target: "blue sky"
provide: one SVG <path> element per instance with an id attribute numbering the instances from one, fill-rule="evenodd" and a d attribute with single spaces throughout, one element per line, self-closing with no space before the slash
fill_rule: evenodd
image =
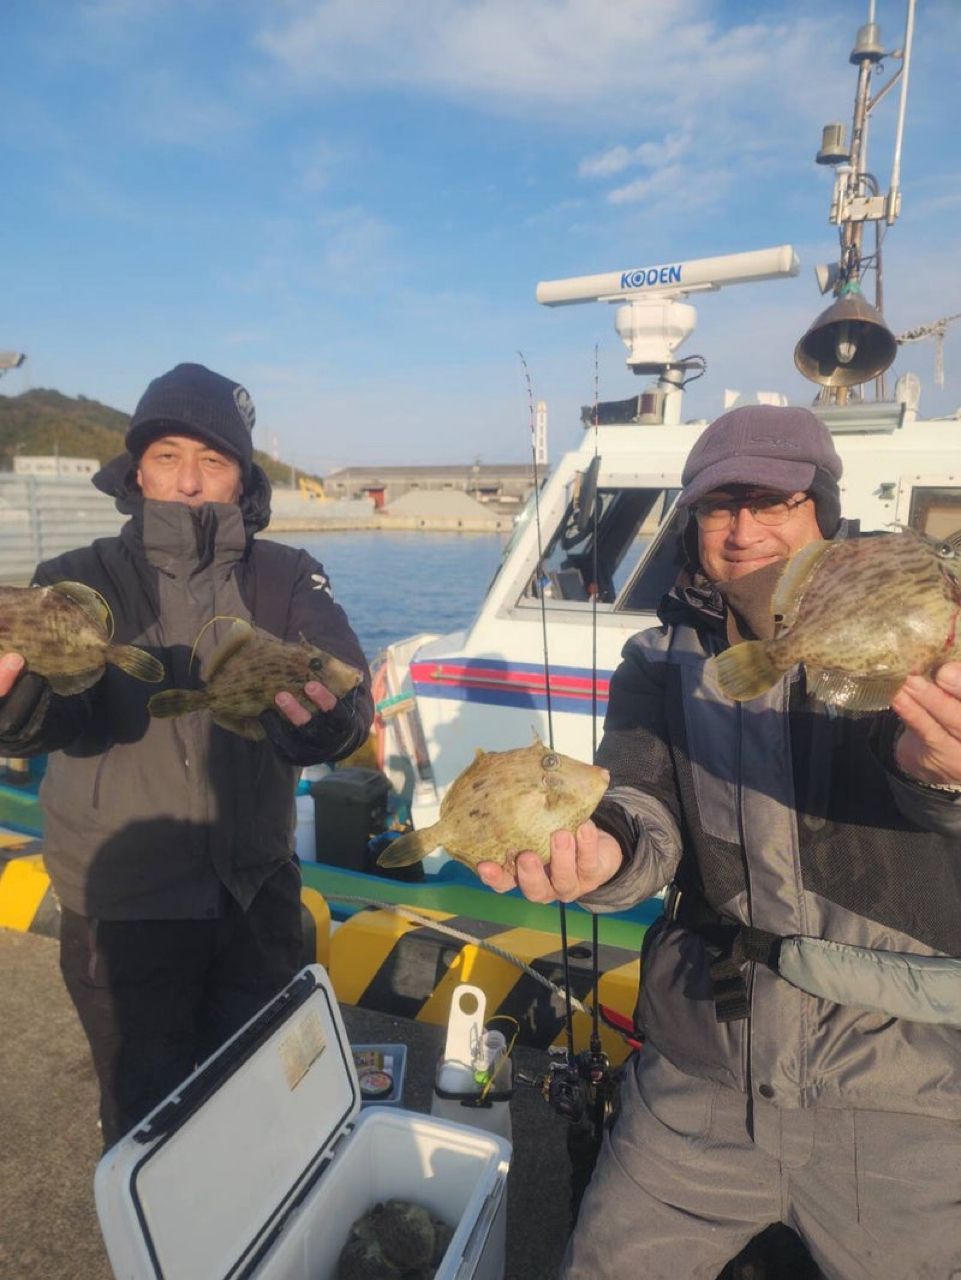
<path id="1" fill-rule="evenodd" d="M 850 119 L 856 73 L 846 60 L 868 0 L 423 0 L 11 0 L 2 13 L 2 309 L 1 347 L 27 351 L 28 363 L 0 381 L 0 393 L 47 386 L 131 411 L 147 380 L 181 360 L 198 360 L 246 384 L 258 409 L 255 444 L 312 471 L 361 462 L 524 461 L 529 455 L 527 395 L 516 350 L 525 352 L 536 397 L 547 400 L 552 453 L 576 442 L 578 406 L 593 400 L 597 343 L 600 398 L 631 396 L 645 384 L 628 372 L 609 306 L 548 309 L 534 303 L 536 281 L 792 243 L 802 258 L 801 277 L 697 297 L 698 329 L 684 350 L 707 356 L 708 375 L 689 390 L 684 416 L 720 413 L 725 388 L 781 390 L 806 403 L 815 389 L 794 372 L 792 347 L 822 305 L 812 266 L 831 257 L 836 235 L 826 220 L 831 175 L 813 164 L 823 122 Z M 904 211 L 885 244 L 885 310 L 895 333 L 961 310 L 961 145 L 957 132 L 961 10 L 957 0 L 921 0 L 909 96 L 903 173 Z M 961 321 L 948 333 L 944 389 L 934 386 L 934 343 L 903 347 L 895 370 L 915 369 L 923 379 L 922 411 L 948 413 L 961 404 Z M 870 156 L 886 189 L 897 93 L 874 113 Z M 902 0 L 877 0 L 884 47 L 898 46 L 905 18 Z"/>

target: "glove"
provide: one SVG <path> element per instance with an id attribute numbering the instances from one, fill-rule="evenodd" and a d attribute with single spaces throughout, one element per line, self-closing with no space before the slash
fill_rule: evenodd
<path id="1" fill-rule="evenodd" d="M 7 696 L 0 699 L 0 740 L 28 738 L 39 729 L 48 707 L 51 694 L 48 682 L 43 678 L 31 672 L 25 672 L 20 676 Z"/>
<path id="2" fill-rule="evenodd" d="M 296 727 L 277 711 L 272 709 L 261 713 L 259 719 L 269 739 L 281 757 L 289 763 L 299 765 L 322 763 L 342 758 L 359 745 L 358 725 L 354 707 L 355 691 L 351 691 L 328 712 L 317 711 L 305 725 Z"/>

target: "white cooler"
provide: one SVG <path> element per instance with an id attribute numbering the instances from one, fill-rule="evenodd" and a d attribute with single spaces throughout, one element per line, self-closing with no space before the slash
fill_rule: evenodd
<path id="1" fill-rule="evenodd" d="M 113 1272 L 119 1280 L 240 1280 L 332 1280 L 352 1223 L 378 1202 L 396 1198 L 417 1202 L 456 1230 L 436 1275 L 437 1280 L 501 1280 L 504 1268 L 507 1176 L 512 1146 L 497 1135 L 401 1109 L 377 1108 L 360 1111 L 360 1089 L 343 1021 L 325 970 L 310 965 L 272 1002 L 135 1129 L 104 1155 L 96 1170 L 95 1191 L 98 1215 Z"/>

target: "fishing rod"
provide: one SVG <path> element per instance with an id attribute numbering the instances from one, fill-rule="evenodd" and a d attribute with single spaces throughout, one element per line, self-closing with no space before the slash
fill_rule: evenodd
<path id="1" fill-rule="evenodd" d="M 613 1106 L 614 1088 L 609 1058 L 603 1049 L 600 1035 L 599 968 L 599 931 L 596 913 L 592 913 L 592 970 L 591 1031 L 588 1049 L 577 1053 L 574 1046 L 566 905 L 558 901 L 567 1037 L 566 1052 L 551 1063 L 546 1075 L 530 1080 L 519 1074 L 518 1079 L 538 1086 L 553 1109 L 569 1121 L 567 1143 L 571 1166 L 571 1218 L 575 1222 L 584 1191 L 590 1179 L 602 1141 L 605 1124 Z M 593 425 L 594 453 L 587 477 L 583 478 L 578 494 L 577 526 L 582 527 L 583 505 L 589 501 L 592 548 L 590 581 L 588 591 L 592 606 L 592 761 L 597 753 L 597 607 L 599 591 L 598 529 L 600 498 L 596 485 L 600 462 L 598 443 L 598 350 L 595 344 Z M 533 393 L 529 368 L 522 352 L 518 352 L 526 382 L 530 419 L 533 488 L 538 557 L 534 576 L 540 605 L 549 749 L 554 746 L 545 586 L 544 548 L 540 512 L 540 487 Z"/>

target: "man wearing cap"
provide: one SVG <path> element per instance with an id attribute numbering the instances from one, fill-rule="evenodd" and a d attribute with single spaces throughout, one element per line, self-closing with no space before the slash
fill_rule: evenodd
<path id="1" fill-rule="evenodd" d="M 340 701 L 319 682 L 304 686 L 312 712 L 281 691 L 260 720 L 266 736 L 254 741 L 218 727 L 204 711 L 169 720 L 150 717 L 147 699 L 160 688 L 196 688 L 218 642 L 238 617 L 290 642 L 303 638 L 367 673 L 365 658 L 320 564 L 304 551 L 253 537 L 269 523 L 270 482 L 253 460 L 254 407 L 244 387 L 198 364 L 182 364 L 151 382 L 135 409 L 125 441 L 128 450 L 93 478 L 129 519 L 118 534 L 39 565 L 34 581 L 41 586 L 73 579 L 96 589 L 112 612 L 115 641 L 138 645 L 158 657 L 167 672 L 163 685 L 143 684 L 111 665 L 91 690 L 59 697 L 14 654 L 0 658 L 0 752 L 14 756 L 51 753 L 40 793 L 44 814 L 44 860 L 61 906 L 61 968 L 88 1038 L 101 1087 L 101 1118 L 105 1147 L 131 1128 L 290 979 L 302 964 L 300 877 L 291 838 L 298 767 L 342 758 L 364 742 L 373 717 L 368 679 Z"/>
<path id="2" fill-rule="evenodd" d="M 706 669 L 707 658 L 740 639 L 772 637 L 771 594 L 787 558 L 813 540 L 847 536 L 838 501 L 841 463 L 827 429 L 805 409 L 750 405 L 725 414 L 702 433 L 684 467 L 679 505 L 690 514 L 681 538 L 688 562 L 660 608 L 661 625 L 631 638 L 613 680 L 598 761 L 611 771 L 610 791 L 576 836 L 556 832 L 547 868 L 530 852 L 518 855 L 516 879 L 492 863 L 477 869 L 487 885 L 501 892 L 516 885 L 533 901 L 577 900 L 595 912 L 627 908 L 668 886 L 664 914 L 645 934 L 637 1023 L 645 1045 L 621 1085 L 621 1112 L 603 1147 L 561 1270 L 565 1280 L 641 1275 L 652 1280 L 711 1280 L 767 1224 L 786 1223 L 797 1231 L 823 1274 L 847 1280 L 961 1276 L 961 959 L 961 924 L 961 663 L 947 663 L 933 681 L 912 675 L 884 714 L 847 713 L 811 699 L 800 667 L 758 698 L 740 704 L 727 700 Z"/>

